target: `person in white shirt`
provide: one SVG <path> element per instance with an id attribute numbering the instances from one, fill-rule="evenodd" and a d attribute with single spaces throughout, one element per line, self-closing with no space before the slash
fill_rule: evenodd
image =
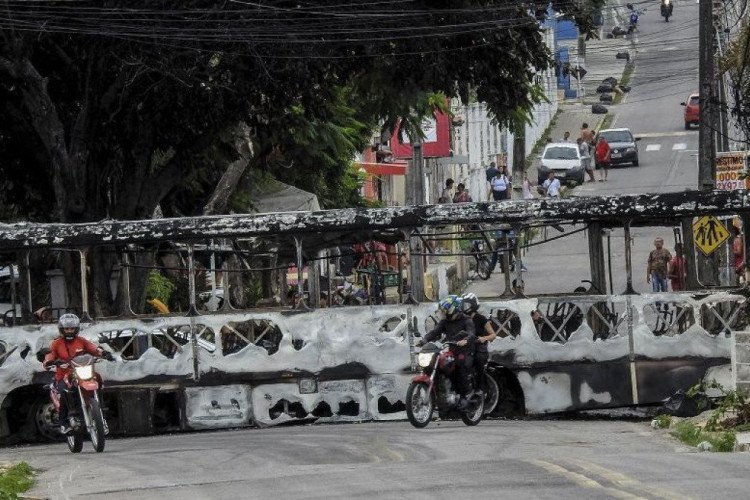
<path id="1" fill-rule="evenodd" d="M 526 200 L 535 198 L 533 194 L 531 182 L 526 175 L 524 175 L 522 187 L 523 197 Z"/>
<path id="2" fill-rule="evenodd" d="M 506 168 L 504 165 L 499 172 L 494 176 L 490 182 L 491 186 L 493 201 L 500 201 L 510 199 L 509 190 L 511 187 L 511 183 L 508 177 Z"/>
<path id="3" fill-rule="evenodd" d="M 542 187 L 545 192 L 547 197 L 554 198 L 559 198 L 561 186 L 559 179 L 556 178 L 554 171 L 550 171 L 548 175 L 548 179 L 543 183 Z"/>
<path id="4" fill-rule="evenodd" d="M 595 182 L 594 172 L 591 163 L 591 159 L 590 148 L 589 144 L 582 139 L 583 138 L 578 138 L 576 142 L 577 142 L 581 156 L 582 165 L 586 172 L 589 176 L 589 182 Z"/>

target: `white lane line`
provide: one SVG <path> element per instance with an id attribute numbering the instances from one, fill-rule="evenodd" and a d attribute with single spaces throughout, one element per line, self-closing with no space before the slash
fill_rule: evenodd
<path id="1" fill-rule="evenodd" d="M 651 138 L 674 137 L 679 137 L 695 135 L 695 131 L 677 131 L 675 132 L 655 132 L 635 133 L 634 135 L 638 137 L 645 138 Z"/>
<path id="2" fill-rule="evenodd" d="M 646 146 L 646 151 L 659 151 L 661 148 L 661 144 L 650 144 Z"/>
<path id="3" fill-rule="evenodd" d="M 677 143 L 673 145 L 672 150 L 684 150 L 687 148 L 687 144 L 685 143 Z"/>

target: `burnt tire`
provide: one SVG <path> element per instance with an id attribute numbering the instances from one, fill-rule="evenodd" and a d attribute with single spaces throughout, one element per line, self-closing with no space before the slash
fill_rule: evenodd
<path id="1" fill-rule="evenodd" d="M 413 382 L 409 387 L 406 396 L 406 410 L 407 416 L 411 424 L 417 428 L 423 428 L 427 426 L 431 420 L 435 405 L 431 394 L 426 384 L 417 382 Z M 424 394 L 426 394 L 427 400 L 424 399 Z"/>
<path id="2" fill-rule="evenodd" d="M 60 425 L 53 405 L 48 395 L 46 394 L 36 399 L 29 411 L 29 415 L 33 422 L 36 434 L 41 440 L 48 441 L 54 441 L 59 442 L 63 437 L 59 430 Z"/>

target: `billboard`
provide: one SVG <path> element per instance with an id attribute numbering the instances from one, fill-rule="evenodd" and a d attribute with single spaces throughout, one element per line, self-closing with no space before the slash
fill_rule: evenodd
<path id="1" fill-rule="evenodd" d="M 449 157 L 451 152 L 450 145 L 450 118 L 445 114 L 438 111 L 432 116 L 427 117 L 423 119 L 421 127 L 425 137 L 422 144 L 423 157 Z M 390 141 L 390 146 L 395 158 L 403 159 L 412 158 L 411 138 L 405 132 L 401 133 L 401 121 L 399 121 L 393 134 Z"/>
<path id="2" fill-rule="evenodd" d="M 748 151 L 735 151 L 733 152 L 718 152 L 715 163 L 715 189 L 722 190 L 750 189 L 750 179 L 746 178 L 747 173 L 748 155 Z"/>

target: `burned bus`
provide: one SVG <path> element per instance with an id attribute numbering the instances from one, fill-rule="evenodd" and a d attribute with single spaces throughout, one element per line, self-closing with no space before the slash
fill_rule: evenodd
<path id="1" fill-rule="evenodd" d="M 57 438 L 57 425 L 46 391 L 52 375 L 42 369 L 34 354 L 57 335 L 55 316 L 71 309 L 83 318 L 81 334 L 116 354 L 116 362 L 101 364 L 106 417 L 113 434 L 140 435 L 181 430 L 274 425 L 292 421 L 326 422 L 403 419 L 406 388 L 415 369 L 414 341 L 436 323 L 434 302 L 426 300 L 426 287 L 438 295 L 460 290 L 462 279 L 429 278 L 424 263 L 438 252 L 436 240 L 464 242 L 509 225 L 520 235 L 525 229 L 571 224 L 587 234 L 589 290 L 555 294 L 527 294 L 511 282 L 523 283 L 524 266 L 509 266 L 513 255 L 520 259 L 523 246 L 538 245 L 560 237 L 539 232 L 519 245 L 488 249 L 501 255 L 505 289 L 481 301 L 500 337 L 491 344 L 490 371 L 501 392 L 489 415 L 502 417 L 576 410 L 653 404 L 705 378 L 731 379 L 732 338 L 746 330 L 744 288 L 694 289 L 677 293 L 634 293 L 629 235 L 632 228 L 658 225 L 674 228 L 702 215 L 746 215 L 750 208 L 745 191 L 729 192 L 698 192 L 366 209 L 71 224 L 0 224 L 0 254 L 5 265 L 18 267 L 20 313 L 0 327 L 0 437 L 4 442 Z M 393 279 L 396 288 L 389 293 L 368 293 L 365 303 L 341 301 L 351 284 L 337 282 L 335 261 L 345 255 L 344 247 L 373 240 L 382 241 L 395 256 L 395 269 L 384 279 L 376 268 L 371 285 Z M 615 294 L 605 266 L 604 235 L 609 228 L 622 228 L 627 289 Z M 144 285 L 150 273 L 174 272 L 185 295 L 182 312 L 148 296 Z M 239 276 L 258 273 L 258 301 L 241 309 L 237 297 L 251 292 Z M 459 268 L 475 257 L 459 244 L 452 245 Z M 688 237 L 685 244 L 689 264 L 697 262 Z M 384 251 L 364 244 L 365 251 Z M 62 270 L 50 271 L 50 261 Z"/>

